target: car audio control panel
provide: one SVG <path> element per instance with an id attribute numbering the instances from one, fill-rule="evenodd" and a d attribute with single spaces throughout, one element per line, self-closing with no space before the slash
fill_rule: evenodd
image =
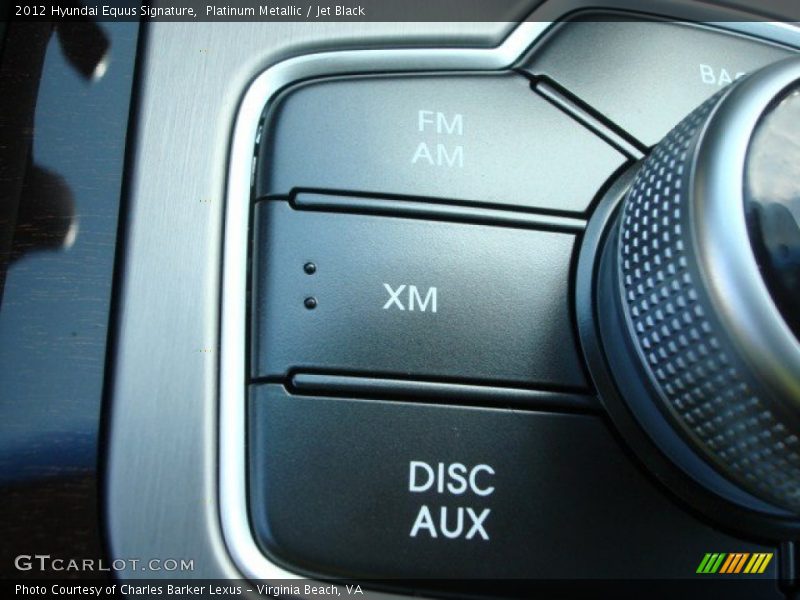
<path id="1" fill-rule="evenodd" d="M 506 65 L 388 63 L 376 71 L 344 51 L 340 59 L 275 67 L 256 80 L 237 122 L 229 183 L 223 284 L 220 458 L 223 530 L 235 561 L 250 578 L 288 571 L 315 578 L 391 580 L 395 591 L 425 591 L 424 579 L 684 579 L 718 571 L 773 583 L 757 588 L 756 597 L 782 598 L 781 568 L 800 533 L 800 344 L 791 322 L 798 290 L 800 122 L 800 59 L 791 44 L 732 24 L 704 25 L 610 11 L 583 13 L 545 28 Z"/>

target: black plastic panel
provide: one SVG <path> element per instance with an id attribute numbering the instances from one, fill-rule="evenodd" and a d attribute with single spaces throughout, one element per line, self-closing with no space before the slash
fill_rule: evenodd
<path id="1" fill-rule="evenodd" d="M 379 76 L 317 80 L 288 90 L 268 115 L 257 168 L 256 197 L 289 195 L 295 189 L 319 189 L 426 197 L 574 212 L 584 211 L 608 177 L 625 161 L 622 155 L 532 91 L 526 78 L 515 74 Z"/>
<path id="2" fill-rule="evenodd" d="M 522 63 L 523 70 L 535 76 L 546 76 L 569 90 L 647 146 L 655 144 L 685 116 L 717 91 L 743 74 L 792 54 L 788 49 L 734 35 L 684 24 L 631 19 L 622 15 L 594 15 L 583 21 L 566 23 Z"/>
<path id="3" fill-rule="evenodd" d="M 404 218 L 296 210 L 284 201 L 263 201 L 256 206 L 252 377 L 284 377 L 294 370 L 338 372 L 415 378 L 512 383 L 524 387 L 539 385 L 585 388 L 586 384 L 570 318 L 569 273 L 575 238 L 574 234 Z M 306 263 L 314 264 L 313 274 L 307 272 Z"/>
<path id="4" fill-rule="evenodd" d="M 696 568 L 706 552 L 772 552 L 710 529 L 674 505 L 629 462 L 598 417 L 357 400 L 290 396 L 279 384 L 251 387 L 249 436 L 251 516 L 257 538 L 268 554 L 300 570 L 343 576 L 409 578 L 582 578 L 631 579 L 696 578 Z M 761 579 L 775 578 L 775 560 Z M 443 507 L 446 511 L 447 535 L 440 524 Z M 439 462 L 444 465 L 445 481 L 438 478 Z M 772 585 L 764 591 L 778 593 Z"/>

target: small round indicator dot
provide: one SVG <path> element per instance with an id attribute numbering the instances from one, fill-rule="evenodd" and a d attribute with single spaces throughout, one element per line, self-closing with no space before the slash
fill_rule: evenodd
<path id="1" fill-rule="evenodd" d="M 303 268 L 305 273 L 311 275 L 315 273 L 317 269 L 316 265 L 313 262 L 309 262 L 305 264 Z"/>
<path id="2" fill-rule="evenodd" d="M 307 309 L 312 310 L 316 308 L 318 303 L 317 302 L 316 298 L 312 297 L 309 297 L 304 300 L 304 305 Z"/>

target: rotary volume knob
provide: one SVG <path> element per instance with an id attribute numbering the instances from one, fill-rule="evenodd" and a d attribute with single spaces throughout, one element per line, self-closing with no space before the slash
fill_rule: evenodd
<path id="1" fill-rule="evenodd" d="M 800 512 L 800 60 L 790 58 L 743 78 L 704 103 L 664 138 L 632 176 L 613 215 L 608 217 L 593 267 L 594 317 L 606 365 L 623 405 L 658 449 L 703 487 L 738 506 L 795 521 Z"/>

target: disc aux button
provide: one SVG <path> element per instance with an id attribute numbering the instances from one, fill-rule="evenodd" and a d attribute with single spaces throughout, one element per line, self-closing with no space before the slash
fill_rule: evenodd
<path id="1" fill-rule="evenodd" d="M 528 578 L 533 579 L 692 579 L 705 553 L 722 551 L 748 553 L 773 551 L 723 534 L 680 509 L 629 460 L 601 419 L 595 416 L 354 399 L 291 396 L 282 385 L 269 384 L 250 387 L 249 437 L 250 513 L 256 540 L 268 555 L 302 574 L 394 579 L 393 585 L 404 585 L 404 579 L 438 578 L 443 580 Z M 777 597 L 775 559 L 760 577 L 771 594 L 747 594 L 726 588 L 725 597 L 752 598 Z"/>

